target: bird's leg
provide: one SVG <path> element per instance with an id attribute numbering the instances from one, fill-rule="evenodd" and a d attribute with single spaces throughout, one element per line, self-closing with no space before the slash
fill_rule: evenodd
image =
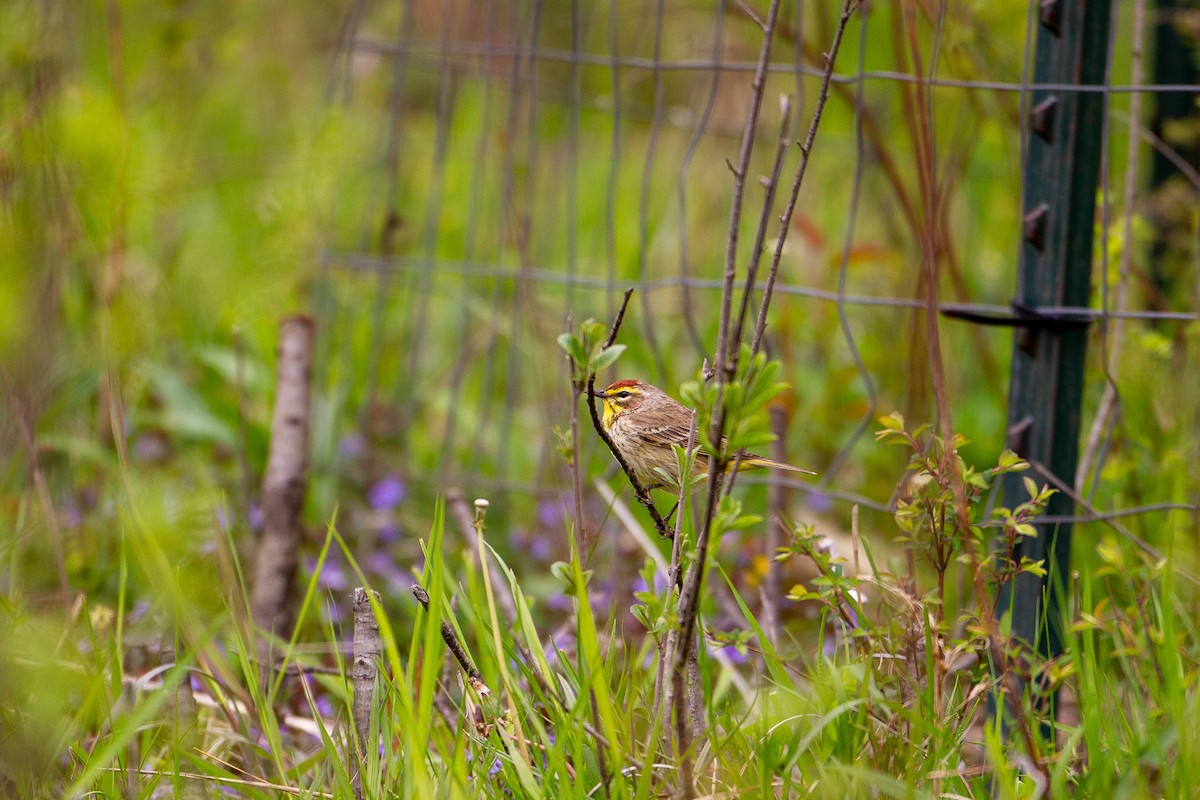
<path id="1" fill-rule="evenodd" d="M 665 524 L 670 524 L 672 518 L 678 509 L 679 505 L 678 499 L 676 501 L 668 513 L 663 518 Z"/>

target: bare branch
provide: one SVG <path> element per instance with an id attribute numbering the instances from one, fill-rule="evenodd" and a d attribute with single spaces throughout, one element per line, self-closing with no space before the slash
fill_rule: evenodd
<path id="1" fill-rule="evenodd" d="M 794 178 L 787 204 L 781 218 L 780 234 L 776 242 L 764 290 L 751 347 L 752 355 L 759 352 L 766 325 L 766 317 L 771 301 L 781 259 L 799 194 L 808 165 L 813 146 L 830 90 L 834 67 L 843 36 L 850 19 L 860 4 L 859 0 L 846 0 L 826 63 L 821 86 L 806 137 L 800 145 L 801 160 Z"/>
<path id="2" fill-rule="evenodd" d="M 735 324 L 732 341 L 740 343 L 742 339 L 744 323 L 751 297 L 755 289 L 758 270 L 774 205 L 775 193 L 782 173 L 783 163 L 791 144 L 788 134 L 791 124 L 791 99 L 783 95 L 780 99 L 781 112 L 780 133 L 771 174 L 762 182 L 765 188 L 762 209 L 751 254 L 740 305 Z M 736 359 L 736 354 L 730 353 L 730 359 Z M 781 220 L 786 227 L 787 221 Z"/>
<path id="3" fill-rule="evenodd" d="M 672 672 L 680 677 L 694 645 L 701 586 L 705 571 L 713 524 L 722 487 L 720 483 L 729 460 L 717 452 L 710 460 L 708 494 L 703 525 L 697 538 L 695 559 L 687 573 L 680 595 L 678 645 L 672 659 Z M 730 338 L 730 323 L 738 229 L 744 185 L 740 178 L 735 180 L 733 205 L 727 250 L 720 322 L 714 367 L 718 388 L 718 395 L 713 414 L 710 441 L 719 442 L 723 439 L 726 415 L 723 400 L 723 384 L 735 374 L 739 338 Z M 745 172 L 761 102 L 771 42 L 778 16 L 779 1 L 773 0 L 764 29 L 764 40 L 753 84 L 754 97 L 742 144 L 741 172 Z M 821 92 L 802 151 L 810 154 L 828 93 L 834 63 L 846 27 L 860 0 L 846 0 L 827 62 Z M 785 222 L 777 245 L 756 329 L 755 352 L 760 344 L 782 249 L 788 226 Z M 808 162 L 807 155 L 802 160 L 793 184 L 785 220 L 790 219 Z M 677 715 L 684 715 L 683 698 L 676 695 Z M 685 780 L 684 792 L 692 789 Z"/>
<path id="4" fill-rule="evenodd" d="M 460 666 L 467 675 L 470 686 L 480 695 L 486 695 L 492 692 L 483 680 L 481 673 L 475 668 L 458 639 L 453 627 L 443 618 L 440 628 L 442 638 Z M 428 612 L 430 604 L 430 597 L 424 588 L 418 584 L 414 584 L 409 588 L 413 595 Z"/>

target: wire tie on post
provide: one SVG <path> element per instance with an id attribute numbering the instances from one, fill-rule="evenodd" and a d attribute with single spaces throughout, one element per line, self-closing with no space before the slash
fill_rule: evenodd
<path id="1" fill-rule="evenodd" d="M 965 308 L 943 307 L 939 313 L 948 318 L 957 319 L 983 325 L 1044 330 L 1061 330 L 1085 328 L 1093 321 L 1090 315 L 1085 310 L 1076 311 L 1061 309 L 1046 311 L 1013 300 L 1011 304 L 1013 316 L 1004 316 L 973 311 Z"/>

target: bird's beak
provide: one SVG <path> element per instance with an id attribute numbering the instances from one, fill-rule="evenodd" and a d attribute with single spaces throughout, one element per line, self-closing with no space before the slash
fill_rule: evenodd
<path id="1" fill-rule="evenodd" d="M 607 390 L 599 390 L 592 393 L 594 397 L 598 398 L 603 399 L 607 398 Z"/>

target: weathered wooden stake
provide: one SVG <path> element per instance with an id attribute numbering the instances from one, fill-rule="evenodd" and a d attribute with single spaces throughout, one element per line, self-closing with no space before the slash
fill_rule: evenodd
<path id="1" fill-rule="evenodd" d="M 371 735 L 370 723 L 371 715 L 376 703 L 375 692 L 379 674 L 379 664 L 383 649 L 379 626 L 366 589 L 359 587 L 355 589 L 353 607 L 353 650 L 351 672 L 353 688 L 353 702 L 352 713 L 356 737 L 353 751 L 355 758 L 350 771 L 353 776 L 353 786 L 356 800 L 362 800 L 364 795 L 362 778 L 367 766 L 369 752 L 379 745 Z M 374 593 L 377 601 L 379 593 Z"/>
<path id="2" fill-rule="evenodd" d="M 311 382 L 314 336 L 313 321 L 305 316 L 292 316 L 281 321 L 277 371 L 277 385 L 267 466 L 264 474 L 262 490 L 263 529 L 259 539 L 255 558 L 250 607 L 253 624 L 266 635 L 266 642 L 259 652 L 263 667 L 269 669 L 270 640 L 272 636 L 284 635 L 291 622 L 291 599 L 298 563 L 298 550 L 302 537 L 300 518 L 307 487 Z"/>

